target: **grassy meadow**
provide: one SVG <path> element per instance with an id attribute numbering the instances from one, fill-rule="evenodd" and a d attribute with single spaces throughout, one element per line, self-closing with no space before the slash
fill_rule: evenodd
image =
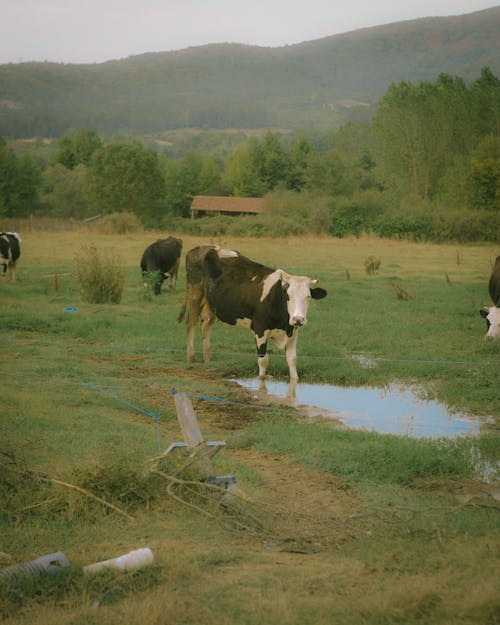
<path id="1" fill-rule="evenodd" d="M 74 566 L 57 577 L 0 580 L 0 614 L 5 623 L 140 624 L 346 624 L 499 624 L 499 475 L 491 471 L 489 482 L 477 476 L 478 458 L 490 467 L 498 466 L 500 413 L 500 342 L 484 341 L 485 324 L 477 311 L 489 302 L 487 283 L 498 249 L 491 245 L 437 245 L 371 238 L 224 239 L 211 242 L 232 247 L 262 263 L 318 278 L 329 294 L 325 300 L 311 302 L 308 323 L 298 340 L 298 369 L 301 380 L 350 386 L 402 384 L 418 385 L 423 395 L 484 419 L 481 436 L 452 439 L 415 439 L 338 428 L 330 422 L 308 420 L 290 408 L 253 401 L 231 378 L 257 376 L 257 362 L 251 333 L 216 324 L 212 334 L 212 363 L 201 363 L 201 341 L 197 335 L 197 363 L 186 365 L 184 325 L 176 322 L 185 287 L 184 255 L 192 246 L 208 241 L 180 235 L 184 244 L 177 288 L 156 297 L 144 289 L 138 263 L 145 247 L 161 235 L 149 232 L 113 235 L 88 232 L 24 232 L 16 283 L 0 280 L 0 361 L 2 396 L 0 411 L 0 568 L 62 550 Z M 226 446 L 213 460 L 218 473 L 237 475 L 239 496 L 229 504 L 185 476 L 176 483 L 163 478 L 179 470 L 163 460 L 161 475 L 151 472 L 160 450 L 181 439 L 171 389 L 189 392 L 206 440 L 226 440 Z M 75 262 L 88 242 L 117 258 L 126 279 L 120 304 L 90 304 L 83 300 L 75 274 Z M 152 548 L 156 563 L 139 571 L 82 576 L 81 566 L 145 546 Z M 271 346 L 268 373 L 279 379 L 288 378 L 284 354 Z M 377 273 L 368 275 L 364 264 L 369 255 L 381 260 Z M 376 366 L 363 367 L 359 356 L 372 359 Z"/>

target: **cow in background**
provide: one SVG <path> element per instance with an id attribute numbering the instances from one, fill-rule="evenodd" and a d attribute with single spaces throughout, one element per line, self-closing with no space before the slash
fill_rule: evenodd
<path id="1" fill-rule="evenodd" d="M 9 269 L 9 278 L 11 281 L 15 281 L 15 271 L 16 265 L 21 253 L 20 245 L 22 241 L 18 233 L 12 232 L 0 232 L 0 265 L 3 265 L 3 275 L 6 274 L 7 269 Z"/>
<path id="2" fill-rule="evenodd" d="M 143 254 L 140 262 L 143 278 L 146 280 L 149 274 L 154 276 L 154 293 L 158 296 L 161 292 L 161 288 L 164 281 L 168 278 L 170 288 L 175 288 L 182 249 L 182 240 L 170 236 L 170 237 L 158 240 L 147 247 Z M 147 283 L 145 280 L 145 287 Z"/>
<path id="3" fill-rule="evenodd" d="M 482 308 L 480 311 L 481 316 L 486 320 L 487 328 L 487 332 L 484 338 L 493 339 L 500 338 L 500 256 L 497 256 L 489 281 L 489 294 L 495 306 Z"/>
<path id="4" fill-rule="evenodd" d="M 280 269 L 273 269 L 253 261 L 235 251 L 209 245 L 193 248 L 186 256 L 187 287 L 185 299 L 177 320 L 182 321 L 187 308 L 188 314 L 186 322 L 188 363 L 194 360 L 194 336 L 197 323 L 200 316 L 204 361 L 210 361 L 210 337 L 212 326 L 216 319 L 233 326 L 249 328 L 254 335 L 258 358 L 259 378 L 264 379 L 268 362 L 267 343 L 271 338 L 280 349 L 285 349 L 291 382 L 298 379 L 296 364 L 296 347 L 299 328 L 307 324 L 307 312 L 310 299 L 322 299 L 328 294 L 325 290 L 314 286 L 317 280 L 302 276 L 291 275 Z"/>

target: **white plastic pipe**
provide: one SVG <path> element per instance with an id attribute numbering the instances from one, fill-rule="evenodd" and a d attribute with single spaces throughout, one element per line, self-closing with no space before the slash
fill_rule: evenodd
<path id="1" fill-rule="evenodd" d="M 144 567 L 152 563 L 154 559 L 151 549 L 147 548 L 141 548 L 122 555 L 115 558 L 94 563 L 83 567 L 84 574 L 100 571 L 106 568 L 111 568 L 125 570 L 131 570 Z"/>

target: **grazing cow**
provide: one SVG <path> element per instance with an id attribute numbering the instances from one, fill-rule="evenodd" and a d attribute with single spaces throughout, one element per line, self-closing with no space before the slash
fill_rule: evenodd
<path id="1" fill-rule="evenodd" d="M 175 288 L 182 249 L 182 240 L 170 236 L 165 239 L 161 239 L 148 246 L 144 252 L 141 259 L 141 269 L 145 280 L 148 273 L 156 273 L 154 285 L 154 291 L 157 296 L 161 293 L 161 287 L 166 278 L 169 277 L 169 284 L 170 288 Z M 147 286 L 147 281 L 144 285 Z"/>
<path id="2" fill-rule="evenodd" d="M 497 256 L 489 281 L 489 294 L 495 306 L 479 310 L 481 315 L 486 321 L 487 327 L 487 332 L 484 338 L 493 339 L 500 337 L 500 256 Z"/>
<path id="3" fill-rule="evenodd" d="M 307 323 L 307 312 L 310 298 L 320 299 L 328 294 L 323 288 L 312 288 L 318 281 L 304 276 L 291 275 L 280 269 L 273 269 L 253 261 L 233 250 L 227 250 L 210 245 L 197 247 L 189 251 L 186 257 L 187 286 L 185 299 L 178 318 L 179 323 L 188 309 L 186 324 L 187 338 L 187 361 L 194 361 L 194 338 L 196 326 L 200 315 L 204 361 L 210 361 L 210 339 L 211 329 L 216 319 L 233 326 L 249 328 L 254 333 L 258 358 L 259 378 L 264 380 L 268 363 L 267 342 L 272 338 L 278 347 L 285 350 L 291 380 L 297 380 L 296 357 L 296 347 L 299 328 Z"/>
<path id="4" fill-rule="evenodd" d="M 15 281 L 15 270 L 17 261 L 20 257 L 21 249 L 20 251 L 21 238 L 18 233 L 12 232 L 0 232 L 0 265 L 3 265 L 3 275 L 5 275 L 8 267 L 9 271 L 9 278 L 11 281 Z"/>

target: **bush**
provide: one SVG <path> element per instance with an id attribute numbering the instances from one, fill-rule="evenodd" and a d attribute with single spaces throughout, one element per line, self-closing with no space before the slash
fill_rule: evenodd
<path id="1" fill-rule="evenodd" d="M 310 232 L 308 224 L 295 219 L 290 216 L 275 216 L 263 214 L 264 215 L 238 216 L 212 216 L 199 218 L 194 220 L 180 219 L 175 222 L 172 229 L 193 236 L 201 236 L 213 239 L 223 236 L 242 237 L 280 237 L 304 235 Z"/>
<path id="2" fill-rule="evenodd" d="M 333 212 L 332 221 L 329 233 L 336 237 L 341 238 L 351 235 L 359 237 L 367 225 L 361 214 L 356 206 L 344 206 L 336 208 Z"/>
<path id="3" fill-rule="evenodd" d="M 500 240 L 500 213 L 464 209 L 457 211 L 449 211 L 436 217 L 433 226 L 433 239 L 437 241 L 457 241 L 461 242 L 478 241 L 483 241 L 495 243 Z"/>
<path id="4" fill-rule="evenodd" d="M 500 216 L 498 212 L 467 209 L 453 209 L 411 196 L 401 198 L 394 204 L 387 194 L 376 189 L 369 189 L 346 197 L 342 196 L 334 198 L 317 195 L 307 192 L 276 191 L 266 196 L 266 210 L 263 214 L 232 216 L 216 215 L 193 220 L 182 218 L 165 218 L 162 226 L 166 229 L 190 235 L 210 238 L 227 237 L 282 237 L 329 233 L 333 237 L 359 236 L 364 232 L 372 232 L 381 237 L 414 241 L 459 242 L 475 241 L 498 242 L 500 229 Z"/>
<path id="5" fill-rule="evenodd" d="M 389 216 L 386 215 L 379 218 L 372 226 L 373 230 L 380 236 L 384 238 L 389 238 L 406 239 L 414 241 L 419 241 L 428 240 L 433 238 L 433 225 L 430 217 L 405 215 Z"/>
<path id="6" fill-rule="evenodd" d="M 371 255 L 366 258 L 364 262 L 365 270 L 368 275 L 372 275 L 377 274 L 381 264 L 381 259 Z"/>
<path id="7" fill-rule="evenodd" d="M 117 258 L 111 253 L 105 254 L 101 252 L 93 245 L 89 245 L 82 248 L 79 254 L 75 256 L 76 269 L 75 274 L 80 286 L 81 293 L 83 298 L 90 303 L 120 303 L 122 296 L 124 285 L 124 275 Z"/>
<path id="8" fill-rule="evenodd" d="M 363 231 L 371 231 L 374 220 L 384 211 L 383 195 L 377 189 L 370 189 L 356 194 L 349 198 L 341 198 L 336 201 L 332 210 L 331 223 L 329 230 L 332 235 L 340 238 L 351 235 L 360 236 Z"/>

